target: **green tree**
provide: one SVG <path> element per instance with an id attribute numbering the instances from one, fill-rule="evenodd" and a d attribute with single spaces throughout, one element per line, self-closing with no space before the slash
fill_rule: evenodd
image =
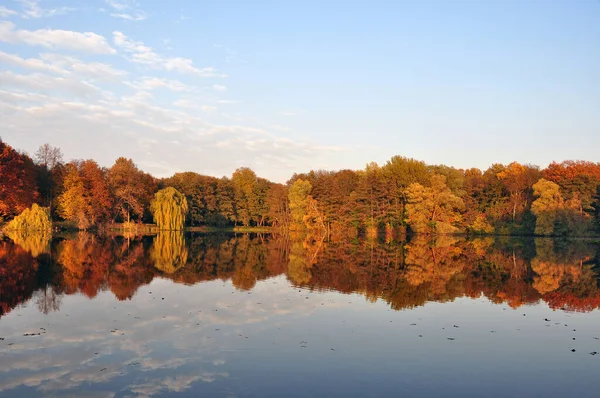
<path id="1" fill-rule="evenodd" d="M 171 230 L 175 231 L 179 230 L 183 230 L 188 209 L 188 204 L 185 196 L 174 188 L 168 187 L 157 192 L 150 206 L 155 222 L 161 230 Z"/>

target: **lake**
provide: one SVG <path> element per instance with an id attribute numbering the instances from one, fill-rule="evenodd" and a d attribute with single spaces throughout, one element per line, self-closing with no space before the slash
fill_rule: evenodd
<path id="1" fill-rule="evenodd" d="M 4 397 L 66 396 L 89 397 L 180 396 L 234 397 L 329 396 L 597 397 L 600 363 L 600 251 L 597 242 L 539 239 L 438 237 L 432 241 L 418 236 L 407 241 L 377 242 L 362 240 L 340 243 L 318 238 L 297 239 L 276 235 L 162 233 L 155 237 L 101 237 L 83 233 L 45 241 L 34 237 L 0 241 L 0 395 Z"/>

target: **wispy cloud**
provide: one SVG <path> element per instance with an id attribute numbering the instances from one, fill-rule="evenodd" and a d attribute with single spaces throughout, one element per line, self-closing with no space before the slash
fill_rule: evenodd
<path id="1" fill-rule="evenodd" d="M 192 90 L 192 87 L 188 86 L 181 82 L 176 80 L 165 79 L 153 77 L 145 77 L 138 81 L 132 84 L 132 86 L 138 89 L 145 90 L 152 90 L 161 88 L 165 88 L 175 92 L 190 91 Z"/>
<path id="2" fill-rule="evenodd" d="M 21 3 L 22 7 L 21 17 L 29 19 L 34 19 L 64 14 L 68 12 L 75 11 L 75 8 L 68 7 L 64 6 L 55 8 L 43 8 L 38 4 L 41 3 L 37 0 L 18 0 L 19 3 Z"/>
<path id="3" fill-rule="evenodd" d="M 0 6 L 0 17 L 4 18 L 12 15 L 16 15 L 17 13 L 16 11 L 9 9 L 8 8 L 4 6 Z"/>
<path id="4" fill-rule="evenodd" d="M 283 110 L 279 112 L 280 115 L 285 116 L 291 117 L 294 116 L 298 116 L 302 112 L 298 110 Z"/>
<path id="5" fill-rule="evenodd" d="M 220 85 L 216 84 L 212 86 L 213 90 L 220 92 L 222 92 L 227 91 L 227 87 L 223 85 Z"/>
<path id="6" fill-rule="evenodd" d="M 148 65 L 160 69 L 205 77 L 225 77 L 225 75 L 216 73 L 215 69 L 211 67 L 202 68 L 198 68 L 193 65 L 193 61 L 187 58 L 177 57 L 163 57 L 156 52 L 151 47 L 147 46 L 142 42 L 130 39 L 120 31 L 114 31 L 113 36 L 114 44 L 122 49 L 127 53 L 131 54 L 130 61 L 136 63 Z"/>
<path id="7" fill-rule="evenodd" d="M 60 49 L 78 51 L 100 54 L 114 54 L 116 52 L 108 43 L 104 37 L 92 32 L 78 32 L 65 30 L 45 29 L 40 29 L 33 31 L 22 29 L 15 29 L 15 25 L 11 22 L 3 21 L 0 24 L 0 41 L 16 44 L 25 44 L 35 46 L 40 46 L 52 49 Z"/>
<path id="8" fill-rule="evenodd" d="M 128 0 L 106 0 L 106 3 L 115 11 L 109 14 L 116 18 L 133 21 L 141 21 L 147 19 L 147 15 L 140 7 L 138 1 Z"/>

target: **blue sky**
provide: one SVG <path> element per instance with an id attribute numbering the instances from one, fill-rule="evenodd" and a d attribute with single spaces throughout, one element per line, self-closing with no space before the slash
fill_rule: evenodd
<path id="1" fill-rule="evenodd" d="M 81 2 L 52 0 L 7 1 L 0 4 L 0 136 L 11 145 L 31 153 L 45 141 L 62 148 L 66 158 L 92 158 L 109 167 L 118 156 L 131 157 L 143 169 L 160 177 L 187 170 L 218 176 L 229 175 L 239 166 L 250 166 L 260 175 L 282 183 L 294 173 L 316 169 L 361 169 L 370 160 L 382 164 L 393 155 L 411 156 L 433 164 L 486 168 L 492 163 L 517 161 L 545 166 L 553 160 L 576 159 L 600 161 L 600 1 L 244 1 L 102 0 Z"/>

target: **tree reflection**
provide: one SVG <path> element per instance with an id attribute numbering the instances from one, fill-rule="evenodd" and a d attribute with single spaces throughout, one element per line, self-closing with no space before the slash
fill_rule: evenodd
<path id="1" fill-rule="evenodd" d="M 28 252 L 34 257 L 38 257 L 42 254 L 46 254 L 50 252 L 51 231 L 42 230 L 32 230 L 28 231 L 22 230 L 6 230 L 7 235 L 13 242 L 21 247 Z"/>
<path id="2" fill-rule="evenodd" d="M 187 263 L 188 251 L 185 242 L 183 231 L 161 231 L 154 239 L 150 255 L 155 267 L 159 270 L 167 274 L 172 274 Z"/>
<path id="3" fill-rule="evenodd" d="M 111 291 L 120 301 L 132 298 L 139 287 L 149 283 L 158 275 L 178 283 L 191 284 L 214 280 L 230 281 L 237 289 L 246 290 L 254 288 L 257 282 L 273 276 L 285 274 L 293 285 L 317 290 L 321 289 L 360 294 L 370 301 L 383 300 L 396 310 L 420 306 L 431 301 L 447 301 L 462 297 L 478 298 L 484 296 L 494 303 L 505 303 L 513 308 L 544 301 L 552 307 L 574 311 L 590 311 L 600 307 L 598 246 L 581 241 L 569 243 L 543 238 L 525 241 L 510 239 L 438 237 L 433 241 L 418 236 L 406 241 L 388 240 L 384 245 L 373 239 L 348 242 L 328 241 L 319 236 L 237 235 L 207 235 L 186 241 L 182 233 L 165 231 L 152 238 L 101 237 L 82 233 L 55 241 L 52 249 L 35 257 L 31 251 L 9 241 L 0 242 L 0 302 L 3 314 L 34 296 L 39 310 L 45 314 L 59 310 L 62 295 L 80 293 L 92 299 L 101 291 Z"/>

